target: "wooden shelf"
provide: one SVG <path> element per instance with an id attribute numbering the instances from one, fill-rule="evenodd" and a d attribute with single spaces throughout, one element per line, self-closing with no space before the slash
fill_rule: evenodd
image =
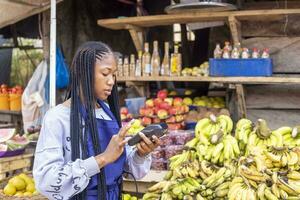
<path id="1" fill-rule="evenodd" d="M 185 82 L 208 82 L 227 83 L 248 84 L 300 84 L 300 77 L 165 77 L 159 76 L 161 77 L 119 77 L 117 78 L 118 82 L 141 82 L 162 81 L 166 81 Z"/>
<path id="2" fill-rule="evenodd" d="M 171 25 L 175 23 L 182 23 L 180 24 L 188 23 L 206 21 L 228 21 L 229 17 L 234 17 L 238 20 L 253 21 L 259 21 L 264 20 L 275 21 L 288 15 L 300 14 L 300 9 L 275 9 L 271 10 L 254 10 L 236 11 L 214 12 L 205 12 L 207 13 L 199 12 L 191 12 L 176 14 L 154 15 L 150 16 L 132 17 L 128 17 L 112 19 L 101 19 L 97 21 L 98 25 L 111 29 L 117 30 L 124 29 L 129 29 L 133 26 L 140 27 L 149 27 L 158 26 Z"/>
<path id="3" fill-rule="evenodd" d="M 162 171 L 150 170 L 148 174 L 143 178 L 139 180 L 137 180 L 138 190 L 139 193 L 143 193 L 147 192 L 147 189 L 156 183 L 162 181 L 163 179 L 163 178 L 167 172 L 168 171 Z M 127 192 L 136 192 L 135 184 L 133 180 L 131 179 L 124 179 L 123 186 L 123 190 Z"/>

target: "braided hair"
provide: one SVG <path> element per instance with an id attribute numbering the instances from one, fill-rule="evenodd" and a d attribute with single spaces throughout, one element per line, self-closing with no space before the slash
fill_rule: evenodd
<path id="1" fill-rule="evenodd" d="M 99 42 L 85 42 L 77 51 L 73 59 L 70 73 L 71 73 L 69 93 L 71 100 L 70 126 L 71 148 L 71 154 L 72 162 L 79 158 L 86 159 L 88 155 L 87 148 L 87 136 L 89 133 L 91 138 L 95 155 L 102 153 L 105 149 L 100 145 L 98 135 L 95 113 L 96 98 L 94 94 L 94 82 L 95 76 L 94 72 L 96 59 L 102 60 L 109 55 L 113 55 L 112 50 L 106 44 Z M 111 95 L 108 98 L 108 102 L 111 110 L 118 122 L 120 127 L 121 123 L 119 111 L 117 86 L 114 84 Z M 107 190 L 104 170 L 101 170 L 97 177 L 97 199 L 102 200 L 106 200 L 106 192 Z M 86 199 L 86 190 L 72 197 L 73 200 L 82 200 Z M 86 115 L 84 117 L 81 111 L 82 107 L 85 111 Z"/>

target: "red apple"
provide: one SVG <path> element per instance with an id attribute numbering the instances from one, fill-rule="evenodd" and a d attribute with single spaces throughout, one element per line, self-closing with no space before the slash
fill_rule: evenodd
<path id="1" fill-rule="evenodd" d="M 18 85 L 17 85 L 14 87 L 18 90 L 23 90 L 22 86 Z"/>
<path id="2" fill-rule="evenodd" d="M 163 119 L 167 118 L 168 114 L 167 110 L 161 109 L 159 109 L 157 113 L 157 115 L 159 119 Z"/>
<path id="3" fill-rule="evenodd" d="M 6 88 L 2 88 L 1 91 L 2 94 L 8 94 L 8 90 Z"/>
<path id="4" fill-rule="evenodd" d="M 145 116 L 149 116 L 147 117 L 152 116 L 154 115 L 154 112 L 152 108 L 146 108 L 145 111 Z"/>
<path id="5" fill-rule="evenodd" d="M 175 116 L 172 116 L 164 121 L 167 123 L 175 123 L 176 121 L 176 120 Z"/>
<path id="6" fill-rule="evenodd" d="M 145 105 L 146 103 L 146 107 L 154 107 L 154 103 L 152 99 L 148 99 L 147 101 L 146 99 Z"/>
<path id="7" fill-rule="evenodd" d="M 160 123 L 162 121 L 158 118 L 154 118 L 153 121 L 153 123 Z"/>
<path id="8" fill-rule="evenodd" d="M 120 113 L 126 115 L 128 114 L 128 108 L 124 107 L 121 107 L 120 109 Z"/>
<path id="9" fill-rule="evenodd" d="M 154 107 L 153 110 L 154 114 L 157 115 L 157 113 L 160 108 L 158 107 Z"/>
<path id="10" fill-rule="evenodd" d="M 177 98 L 174 98 L 173 103 L 174 106 L 181 106 L 183 103 L 183 99 L 179 97 L 175 97 Z"/>
<path id="11" fill-rule="evenodd" d="M 139 109 L 139 113 L 141 116 L 145 116 L 145 114 L 146 108 L 143 107 Z"/>
<path id="12" fill-rule="evenodd" d="M 167 102 L 171 107 L 173 104 L 173 98 L 165 98 L 164 101 Z"/>
<path id="13" fill-rule="evenodd" d="M 185 113 L 185 107 L 183 106 L 175 106 L 176 112 L 177 110 L 176 114 L 181 114 Z"/>
<path id="14" fill-rule="evenodd" d="M 161 99 L 165 99 L 167 97 L 168 93 L 168 91 L 164 89 L 165 90 L 159 90 L 157 94 L 157 97 Z"/>
<path id="15" fill-rule="evenodd" d="M 171 107 L 168 111 L 170 115 L 176 115 L 177 113 L 177 108 L 175 107 Z"/>
<path id="16" fill-rule="evenodd" d="M 163 100 L 159 98 L 155 98 L 154 101 L 154 106 L 159 107 L 159 106 L 163 101 Z"/>
<path id="17" fill-rule="evenodd" d="M 159 105 L 159 108 L 167 110 L 171 107 L 169 104 L 169 103 L 163 101 L 163 103 L 162 101 Z"/>
<path id="18" fill-rule="evenodd" d="M 143 117 L 142 119 L 142 123 L 144 126 L 149 125 L 153 122 L 152 121 L 151 118 L 147 117 Z"/>
<path id="19" fill-rule="evenodd" d="M 16 88 L 12 88 L 11 91 L 12 94 L 16 94 L 17 90 Z"/>

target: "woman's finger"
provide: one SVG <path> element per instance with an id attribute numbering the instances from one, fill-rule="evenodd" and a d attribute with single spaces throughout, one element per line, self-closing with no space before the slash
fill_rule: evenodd
<path id="1" fill-rule="evenodd" d="M 149 144 L 146 144 L 146 143 L 142 141 L 143 142 L 140 142 L 142 148 L 145 152 L 150 153 L 152 148 L 147 145 Z"/>
<path id="2" fill-rule="evenodd" d="M 150 148 L 154 148 L 154 145 L 152 141 L 141 132 L 139 132 L 140 137 L 144 140 L 141 142 L 145 142 Z"/>
<path id="3" fill-rule="evenodd" d="M 139 142 L 136 146 L 138 151 L 140 155 L 146 155 L 146 153 L 143 148 L 142 148 L 140 143 Z"/>
<path id="4" fill-rule="evenodd" d="M 152 136 L 153 142 L 155 146 L 156 147 L 160 146 L 161 142 L 159 138 L 156 136 L 154 135 Z"/>

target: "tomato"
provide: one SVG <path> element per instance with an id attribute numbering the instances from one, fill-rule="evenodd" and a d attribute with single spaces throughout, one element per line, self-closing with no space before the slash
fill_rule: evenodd
<path id="1" fill-rule="evenodd" d="M 14 87 L 18 90 L 23 90 L 22 86 L 18 85 L 17 85 Z"/>

